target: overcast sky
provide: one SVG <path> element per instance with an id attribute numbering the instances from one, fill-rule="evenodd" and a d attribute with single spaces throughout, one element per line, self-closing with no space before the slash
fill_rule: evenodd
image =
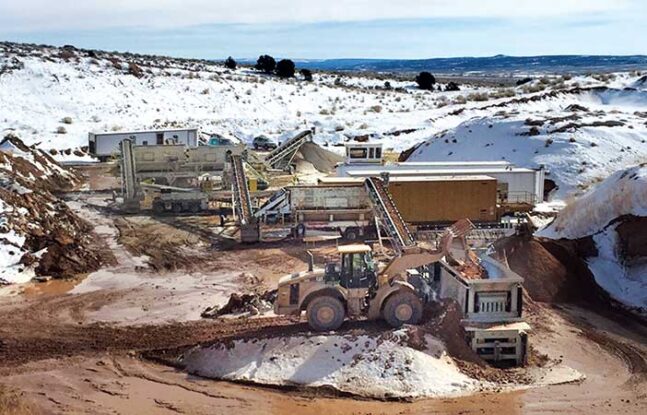
<path id="1" fill-rule="evenodd" d="M 647 54 L 647 0 L 299 0 L 0 0 L 0 39 L 60 45 L 71 44 L 79 47 L 208 58 L 237 57 L 255 57 L 262 53 L 295 58 L 419 58 L 461 56 L 569 54 Z"/>

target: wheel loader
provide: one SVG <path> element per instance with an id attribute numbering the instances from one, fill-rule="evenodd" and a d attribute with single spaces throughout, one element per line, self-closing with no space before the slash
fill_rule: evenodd
<path id="1" fill-rule="evenodd" d="M 428 250 L 416 245 L 401 248 L 398 255 L 381 265 L 374 260 L 371 247 L 363 244 L 345 245 L 337 248 L 340 261 L 327 263 L 324 269 L 315 269 L 311 254 L 309 270 L 285 276 L 280 279 L 278 285 L 277 299 L 274 306 L 276 315 L 299 315 L 305 310 L 309 326 L 316 331 L 328 331 L 338 329 L 346 318 L 366 317 L 370 320 L 385 319 L 392 327 L 399 327 L 405 324 L 417 324 L 422 316 L 424 302 L 428 299 L 419 281 L 414 281 L 408 274 L 407 270 L 414 270 L 434 263 L 451 254 L 450 249 L 454 241 L 459 241 L 468 261 L 473 259 L 473 253 L 468 250 L 464 237 L 475 227 L 469 220 L 464 219 L 447 228 L 441 237 L 437 249 Z"/>

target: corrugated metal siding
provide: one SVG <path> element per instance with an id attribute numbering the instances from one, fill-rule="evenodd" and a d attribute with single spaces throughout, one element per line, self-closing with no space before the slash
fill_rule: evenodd
<path id="1" fill-rule="evenodd" d="M 450 222 L 465 218 L 476 221 L 496 221 L 496 180 L 479 180 L 477 181 L 457 181 L 393 182 L 389 183 L 389 190 L 404 220 L 410 223 Z"/>

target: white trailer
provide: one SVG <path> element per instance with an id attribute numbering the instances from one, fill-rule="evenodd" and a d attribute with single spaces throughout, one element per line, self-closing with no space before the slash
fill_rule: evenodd
<path id="1" fill-rule="evenodd" d="M 119 144 L 125 139 L 130 139 L 134 145 L 144 146 L 149 145 L 181 144 L 187 147 L 198 147 L 198 128 L 187 128 L 183 129 L 166 129 L 139 131 L 89 133 L 89 153 L 103 161 L 112 156 L 119 154 Z"/>

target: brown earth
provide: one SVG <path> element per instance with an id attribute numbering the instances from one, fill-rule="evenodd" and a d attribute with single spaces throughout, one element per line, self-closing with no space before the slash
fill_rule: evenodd
<path id="1" fill-rule="evenodd" d="M 94 233 L 91 225 L 79 217 L 60 199 L 55 195 L 59 192 L 70 190 L 79 186 L 81 182 L 80 178 L 72 172 L 66 171 L 45 152 L 28 147 L 17 138 L 9 135 L 2 141 L 14 149 L 8 152 L 0 151 L 0 167 L 0 177 L 2 184 L 0 188 L 0 199 L 13 209 L 5 213 L 4 232 L 12 230 L 26 238 L 25 244 L 22 249 L 16 248 L 15 255 L 21 255 L 20 263 L 29 266 L 34 265 L 36 275 L 60 278 L 64 278 L 96 270 L 104 264 L 110 264 L 114 259 Z M 45 249 L 39 259 L 33 254 Z"/>
<path id="2" fill-rule="evenodd" d="M 621 218 L 620 219 L 620 224 L 616 227 L 616 231 L 619 237 L 619 241 L 622 254 L 623 257 L 628 260 L 639 260 L 647 258 L 647 217 L 626 216 Z"/>
<path id="3" fill-rule="evenodd" d="M 501 260 L 506 261 L 513 271 L 524 277 L 524 288 L 533 300 L 541 302 L 560 302 L 597 301 L 603 298 L 606 303 L 607 295 L 596 285 L 592 276 L 582 258 L 596 255 L 597 251 L 591 238 L 570 241 L 566 240 L 557 241 L 525 236 L 513 236 L 497 241 L 494 245 L 498 256 Z"/>
<path id="4" fill-rule="evenodd" d="M 532 364 L 538 366 L 561 359 L 590 377 L 580 384 L 555 386 L 510 394 L 503 393 L 424 401 L 410 404 L 376 402 L 341 399 L 329 391 L 281 390 L 197 379 L 172 369 L 183 351 L 198 344 L 294 335 L 309 335 L 307 324 L 286 318 L 223 319 L 131 326 L 84 322 L 84 314 L 112 304 L 125 294 L 118 290 L 103 289 L 74 296 L 58 290 L 36 290 L 31 294 L 0 299 L 0 382 L 22 392 L 18 404 L 28 401 L 44 413 L 259 413 L 341 414 L 352 413 L 519 413 L 523 412 L 642 413 L 647 405 L 644 376 L 647 332 L 641 324 L 622 320 L 624 316 L 611 313 L 606 318 L 585 309 L 557 307 L 526 300 L 526 314 L 535 329 L 530 341 L 537 350 L 530 355 Z M 130 216 L 118 219 L 122 242 L 130 253 L 152 255 L 158 249 L 164 252 L 150 268 L 164 269 L 165 256 L 205 259 L 199 267 L 242 272 L 237 282 L 241 292 L 253 291 L 260 286 L 274 286 L 279 276 L 307 268 L 307 257 L 301 243 L 287 242 L 243 246 L 226 244 L 198 217 L 156 219 Z M 503 244 L 508 260 L 537 254 L 550 263 L 542 268 L 551 278 L 538 271 L 531 273 L 532 291 L 547 298 L 588 299 L 586 295 L 578 295 L 566 280 L 578 271 L 578 263 L 561 262 L 582 248 L 575 246 L 553 246 L 542 241 L 514 239 Z M 468 374 L 503 384 L 510 382 L 524 383 L 523 374 L 485 366 L 466 345 L 460 325 L 460 312 L 451 302 L 427 310 L 422 329 L 441 338 L 462 369 Z M 382 322 L 350 321 L 343 326 L 342 332 L 350 334 L 383 333 L 387 328 Z M 319 262 L 333 251 L 331 246 L 323 245 L 314 250 Z M 178 269 L 194 269 L 184 258 L 173 264 Z M 527 259 L 515 265 L 532 271 Z M 167 250 L 177 242 L 179 249 Z"/>

